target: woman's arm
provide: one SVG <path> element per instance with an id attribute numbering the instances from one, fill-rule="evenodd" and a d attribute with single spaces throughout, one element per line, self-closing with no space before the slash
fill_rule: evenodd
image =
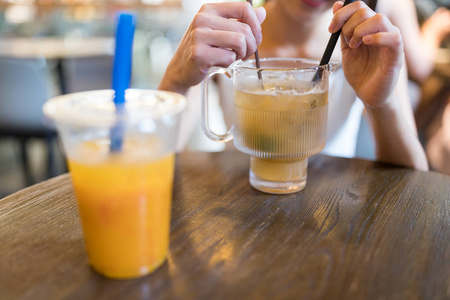
<path id="1" fill-rule="evenodd" d="M 445 174 L 450 175 L 450 98 L 449 98 L 442 117 L 442 122 L 441 126 L 437 131 L 433 133 L 427 144 L 427 149 L 426 150 L 429 158 L 430 164 L 436 171 L 441 172 Z"/>
<path id="2" fill-rule="evenodd" d="M 381 109 L 366 107 L 367 112 L 375 138 L 377 160 L 384 162 L 422 170 L 428 170 L 428 165 L 426 156 L 422 146 L 419 142 L 412 108 L 410 102 L 407 87 L 407 75 L 406 68 L 403 67 L 399 75 L 399 80 L 394 94 L 392 94 L 393 99 L 390 101 L 395 105 L 392 107 Z"/>
<path id="3" fill-rule="evenodd" d="M 363 101 L 375 135 L 377 159 L 384 162 L 428 171 L 428 165 L 424 151 L 418 139 L 406 88 L 406 76 L 404 70 L 402 74 L 403 56 L 403 42 L 399 31 L 389 20 L 385 15 L 375 13 L 362 2 L 358 1 L 342 8 L 342 2 L 337 2 L 333 8 L 334 14 L 329 31 L 334 32 L 342 28 L 341 44 L 342 52 L 342 62 L 345 76 L 359 98 Z"/>

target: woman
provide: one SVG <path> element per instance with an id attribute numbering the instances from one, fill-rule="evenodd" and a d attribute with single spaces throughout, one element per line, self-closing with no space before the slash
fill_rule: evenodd
<path id="1" fill-rule="evenodd" d="M 369 117 L 375 139 L 377 160 L 388 163 L 427 171 L 428 166 L 423 149 L 418 140 L 411 108 L 409 102 L 406 83 L 406 72 L 402 69 L 403 57 L 403 43 L 398 30 L 385 16 L 375 13 L 362 2 L 358 1 L 343 7 L 343 3 L 326 0 L 270 0 L 264 8 L 253 9 L 248 3 L 240 2 L 209 4 L 204 5 L 195 17 L 183 38 L 158 88 L 185 94 L 191 87 L 200 83 L 205 77 L 210 67 L 215 66 L 227 67 L 237 59 L 245 60 L 251 57 L 259 45 L 260 57 L 300 57 L 320 59 L 330 34 L 342 28 L 341 47 L 336 47 L 332 60 L 342 62 L 342 70 L 336 74 L 336 80 L 330 90 L 330 127 L 337 130 L 329 130 L 327 144 L 334 145 L 336 150 L 345 145 L 345 131 L 353 128 L 344 124 L 355 109 L 356 97 L 361 99 Z M 346 106 L 343 112 L 338 108 Z"/>

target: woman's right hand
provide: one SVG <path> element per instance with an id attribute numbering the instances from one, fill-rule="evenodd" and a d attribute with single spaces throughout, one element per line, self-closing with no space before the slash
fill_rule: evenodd
<path id="1" fill-rule="evenodd" d="M 215 3 L 203 5 L 193 20 L 183 37 L 174 56 L 169 64 L 158 89 L 185 94 L 189 88 L 200 83 L 206 76 L 211 66 L 227 67 L 236 60 L 240 59 L 245 60 L 252 56 L 262 41 L 261 24 L 264 20 L 266 15 L 265 11 L 262 7 L 255 9 L 247 2 L 229 2 L 225 3 Z"/>

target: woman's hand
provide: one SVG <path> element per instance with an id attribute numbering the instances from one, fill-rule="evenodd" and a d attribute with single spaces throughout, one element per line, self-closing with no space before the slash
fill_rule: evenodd
<path id="1" fill-rule="evenodd" d="M 343 70 L 348 81 L 355 91 L 357 95 L 368 107 L 381 108 L 393 106 L 390 95 L 394 92 L 403 60 L 403 42 L 399 31 L 389 20 L 386 16 L 373 12 L 363 1 L 357 1 L 344 7 L 342 2 L 336 2 L 333 8 L 334 15 L 329 28 L 329 32 L 335 32 L 342 28 L 341 41 Z"/>
<path id="2" fill-rule="evenodd" d="M 343 69 L 347 80 L 358 96 L 364 103 L 368 114 L 375 139 L 377 160 L 392 164 L 424 170 L 428 170 L 428 163 L 423 149 L 417 137 L 411 106 L 407 94 L 406 85 L 397 85 L 400 75 L 406 80 L 406 73 L 401 74 L 403 59 L 403 42 L 399 31 L 386 16 L 374 12 L 361 1 L 357 1 L 344 7 L 342 2 L 338 2 L 333 6 L 334 15 L 329 30 L 333 33 L 342 28 L 341 41 Z M 401 89 L 407 97 L 400 97 Z M 398 88 L 398 96 L 394 91 Z"/>
<path id="3" fill-rule="evenodd" d="M 261 24 L 266 16 L 264 8 L 254 9 L 248 2 L 230 2 L 224 3 L 204 4 L 196 15 L 183 37 L 174 56 L 169 65 L 160 84 L 159 89 L 185 94 L 189 88 L 200 83 L 206 76 L 210 67 L 215 66 L 227 67 L 236 60 L 241 59 L 246 60 L 256 51 L 257 47 L 262 41 Z"/>

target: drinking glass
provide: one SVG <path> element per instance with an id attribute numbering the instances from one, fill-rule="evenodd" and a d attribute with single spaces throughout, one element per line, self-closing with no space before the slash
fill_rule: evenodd
<path id="1" fill-rule="evenodd" d="M 306 186 L 308 157 L 320 152 L 325 147 L 327 122 L 329 74 L 339 66 L 335 63 L 319 66 L 318 61 L 303 59 L 268 58 L 260 60 L 260 68 L 255 67 L 255 60 L 239 61 L 226 68 L 215 67 L 211 69 L 204 83 L 202 122 L 203 132 L 214 141 L 227 142 L 233 139 L 235 147 L 242 152 L 250 155 L 250 164 L 249 177 L 251 186 L 263 192 L 279 194 L 292 193 L 302 190 Z M 208 103 L 208 86 L 214 75 L 224 75 L 232 80 L 234 91 L 234 120 L 231 128 L 226 134 L 219 134 L 212 132 L 209 126 Z"/>

